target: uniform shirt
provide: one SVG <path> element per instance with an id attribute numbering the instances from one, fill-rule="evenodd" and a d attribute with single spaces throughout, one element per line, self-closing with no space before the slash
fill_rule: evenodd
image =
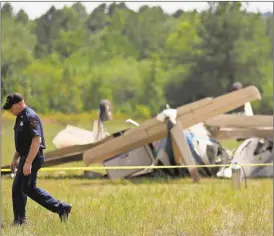
<path id="1" fill-rule="evenodd" d="M 18 113 L 16 120 L 14 128 L 15 142 L 15 147 L 17 152 L 19 153 L 21 157 L 25 157 L 28 155 L 32 141 L 33 137 L 38 136 L 42 137 L 41 138 L 40 150 L 46 148 L 45 143 L 42 124 L 40 119 L 34 110 L 27 106 L 19 115 Z"/>

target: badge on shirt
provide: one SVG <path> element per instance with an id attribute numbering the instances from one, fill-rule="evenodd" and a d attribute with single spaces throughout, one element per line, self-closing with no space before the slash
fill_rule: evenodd
<path id="1" fill-rule="evenodd" d="M 35 118 L 31 117 L 30 119 L 30 123 L 33 128 L 36 128 L 37 126 L 37 120 Z"/>

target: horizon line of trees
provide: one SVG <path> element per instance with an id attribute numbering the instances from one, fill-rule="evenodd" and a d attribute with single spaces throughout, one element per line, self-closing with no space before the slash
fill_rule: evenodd
<path id="1" fill-rule="evenodd" d="M 45 14 L 34 20 L 30 20 L 26 12 L 20 10 L 16 15 L 9 3 L 2 4 L 1 11 L 2 25 L 1 92 L 2 100 L 10 91 L 17 91 L 23 94 L 30 105 L 42 113 L 52 112 L 77 113 L 97 109 L 101 99 L 109 99 L 113 104 L 117 112 L 133 114 L 146 117 L 156 114 L 167 104 L 176 107 L 208 96 L 215 97 L 229 92 L 233 83 L 239 81 L 245 86 L 254 85 L 258 87 L 264 97 L 261 101 L 252 103 L 256 113 L 273 114 L 273 77 L 272 54 L 273 21 L 271 16 L 244 11 L 240 2 L 210 2 L 207 10 L 201 12 L 177 10 L 174 14 L 166 14 L 161 7 L 151 7 L 144 5 L 137 11 L 130 10 L 125 3 L 101 4 L 89 14 L 82 3 L 78 2 L 58 10 L 53 6 Z"/>

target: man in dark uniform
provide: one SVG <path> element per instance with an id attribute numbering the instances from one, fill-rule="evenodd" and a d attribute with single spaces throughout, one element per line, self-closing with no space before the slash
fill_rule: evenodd
<path id="1" fill-rule="evenodd" d="M 15 147 L 16 151 L 10 166 L 13 172 L 17 169 L 12 188 L 12 195 L 14 219 L 14 224 L 19 225 L 26 223 L 26 210 L 27 196 L 47 209 L 58 214 L 62 222 L 67 220 L 72 206 L 68 204 L 55 199 L 47 192 L 41 189 L 36 186 L 37 173 L 44 162 L 43 148 L 44 150 L 46 148 L 42 125 L 41 121 L 36 112 L 26 105 L 22 96 L 18 93 L 12 93 L 7 96 L 7 99 L 3 109 L 8 110 L 17 117 L 14 128 Z"/>

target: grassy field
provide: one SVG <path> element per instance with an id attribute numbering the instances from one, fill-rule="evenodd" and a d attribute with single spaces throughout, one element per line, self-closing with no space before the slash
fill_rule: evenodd
<path id="1" fill-rule="evenodd" d="M 107 180 L 94 180 L 81 177 L 82 171 L 77 172 L 70 172 L 63 178 L 55 178 L 55 173 L 40 172 L 38 178 L 38 186 L 48 191 L 55 197 L 73 204 L 72 214 L 67 224 L 61 224 L 57 215 L 47 211 L 33 201 L 29 199 L 27 207 L 28 224 L 23 227 L 11 227 L 12 217 L 11 187 L 12 181 L 8 176 L 2 177 L 2 219 L 5 227 L 1 235 L 51 236 L 78 235 L 105 236 L 114 235 L 120 236 L 127 235 L 164 235 L 172 236 L 201 235 L 263 235 L 272 235 L 273 209 L 273 179 L 248 179 L 248 186 L 246 190 L 242 184 L 242 190 L 232 191 L 230 180 L 210 179 L 204 179 L 198 184 L 193 184 L 190 179 L 171 179 L 163 178 L 153 179 L 119 180 L 115 181 Z M 13 120 L 6 119 L 2 121 L 2 164 L 9 164 L 14 151 L 13 130 Z M 51 141 L 56 134 L 65 127 L 66 123 L 54 122 L 46 119 L 44 123 L 45 134 L 47 141 L 48 150 L 55 149 Z M 126 128 L 124 121 L 119 120 L 107 123 L 108 132 L 112 132 Z M 91 128 L 91 122 L 82 120 L 67 123 L 86 128 Z M 82 162 L 66 164 L 66 166 L 83 166 Z M 231 148 L 235 146 L 235 142 L 227 142 L 225 146 Z"/>
<path id="2" fill-rule="evenodd" d="M 272 195 L 273 185 L 272 180 L 249 180 L 247 189 L 243 188 L 238 191 L 231 191 L 231 182 L 227 180 L 211 180 L 203 179 L 200 184 L 193 184 L 190 179 L 180 179 L 174 180 L 162 179 L 154 180 L 140 179 L 134 182 L 123 180 L 118 181 L 78 179 L 51 179 L 39 178 L 39 186 L 47 190 L 57 198 L 73 204 L 72 212 L 68 223 L 61 224 L 57 215 L 46 210 L 31 200 L 28 201 L 27 209 L 28 225 L 22 227 L 11 227 L 12 218 L 11 189 L 12 180 L 8 179 L 2 180 L 2 214 L 4 226 L 3 235 L 50 236 L 63 236 L 88 235 L 92 236 L 109 235 L 125 236 L 129 235 L 136 236 L 152 236 L 214 235 L 218 236 L 225 235 L 268 236 L 272 235 L 272 227 L 273 221 L 272 214 L 273 210 Z"/>

